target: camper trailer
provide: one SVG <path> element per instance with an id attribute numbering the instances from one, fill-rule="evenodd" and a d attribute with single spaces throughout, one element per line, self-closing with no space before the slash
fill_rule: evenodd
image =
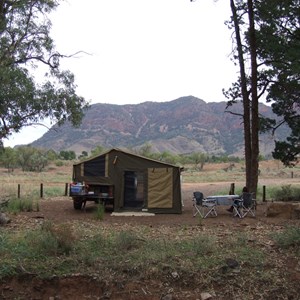
<path id="1" fill-rule="evenodd" d="M 73 200 L 74 209 L 81 209 L 84 204 L 88 201 L 100 202 L 105 205 L 112 205 L 114 212 L 129 211 L 145 211 L 155 213 L 182 213 L 182 207 L 180 174 L 182 170 L 180 167 L 154 160 L 117 149 L 112 149 L 96 157 L 78 163 L 73 166 L 73 181 L 70 185 L 70 195 Z"/>

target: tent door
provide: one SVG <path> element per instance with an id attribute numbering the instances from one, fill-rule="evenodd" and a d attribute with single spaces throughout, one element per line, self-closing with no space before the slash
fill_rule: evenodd
<path id="1" fill-rule="evenodd" d="M 142 208 L 144 204 L 144 175 L 142 172 L 132 171 L 125 171 L 124 174 L 124 208 Z"/>

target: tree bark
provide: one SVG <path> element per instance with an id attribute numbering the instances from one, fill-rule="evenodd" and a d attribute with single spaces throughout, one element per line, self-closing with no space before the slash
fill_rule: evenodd
<path id="1" fill-rule="evenodd" d="M 243 104 L 243 118 L 245 151 L 245 158 L 246 180 L 246 185 L 250 190 L 251 184 L 251 174 L 252 176 L 251 167 L 252 157 L 251 134 L 251 130 L 250 105 L 249 94 L 247 88 L 247 79 L 245 70 L 245 66 L 243 52 L 243 45 L 242 43 L 238 16 L 236 6 L 234 0 L 230 0 L 231 9 L 232 13 L 236 38 L 238 57 L 239 64 L 240 70 L 240 79 L 241 89 Z"/>
<path id="2" fill-rule="evenodd" d="M 258 80 L 257 59 L 257 53 L 256 51 L 257 47 L 256 43 L 255 26 L 253 0 L 248 0 L 247 3 L 248 8 L 249 28 L 249 47 L 251 63 L 251 130 L 251 151 L 252 149 L 251 158 L 251 173 L 249 185 L 248 187 L 250 191 L 256 193 L 257 189 L 258 179 L 258 170 L 259 166 L 258 162 L 259 152 L 259 126 L 258 103 L 258 99 L 257 84 Z"/>

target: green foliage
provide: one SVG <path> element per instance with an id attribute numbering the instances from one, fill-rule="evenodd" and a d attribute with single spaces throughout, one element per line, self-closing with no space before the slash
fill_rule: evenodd
<path id="1" fill-rule="evenodd" d="M 37 149 L 35 148 L 30 146 L 22 146 L 17 148 L 16 152 L 17 160 L 18 165 L 21 166 L 22 170 L 25 171 L 32 171 L 41 172 L 48 164 L 47 150 Z"/>
<path id="2" fill-rule="evenodd" d="M 69 255 L 73 249 L 76 241 L 74 234 L 71 227 L 67 224 L 59 225 L 55 226 L 52 222 L 45 222 L 41 229 L 38 233 L 41 239 L 39 245 L 38 245 L 45 254 L 46 255 Z M 48 235 L 48 239 L 46 238 Z M 34 242 L 34 237 L 33 240 Z"/>
<path id="3" fill-rule="evenodd" d="M 117 228 L 100 227 L 96 225 L 83 226 L 79 224 L 67 224 L 56 225 L 51 222 L 45 222 L 35 229 L 14 231 L 0 230 L 0 254 L 1 258 L 0 271 L 0 278 L 26 273 L 35 273 L 38 277 L 51 278 L 55 275 L 60 276 L 66 276 L 77 273 L 84 275 L 103 276 L 100 278 L 107 278 L 116 274 L 123 274 L 125 280 L 126 276 L 147 279 L 169 278 L 175 281 L 198 274 L 204 285 L 209 286 L 217 280 L 234 280 L 238 278 L 243 284 L 250 281 L 251 291 L 256 283 L 267 280 L 269 285 L 274 284 L 277 288 L 279 279 L 278 264 L 273 265 L 274 257 L 269 255 L 269 248 L 259 247 L 262 238 L 269 240 L 270 231 L 262 231 L 256 244 L 255 232 L 241 233 L 233 231 L 229 235 L 226 230 L 212 236 L 209 228 L 203 232 L 186 227 L 174 230 L 171 237 L 165 230 L 159 230 L 157 235 L 150 227 L 134 227 L 120 232 Z M 300 233 L 298 228 L 288 228 L 286 232 L 271 234 L 280 247 L 289 248 L 290 253 L 296 253 L 299 248 Z M 237 261 L 237 268 L 231 268 L 227 263 L 229 261 Z"/>
<path id="4" fill-rule="evenodd" d="M 151 157 L 152 151 L 151 152 L 152 148 L 152 145 L 149 143 L 144 143 L 146 144 L 142 145 L 143 146 L 139 149 L 138 154 L 145 157 Z"/>
<path id="5" fill-rule="evenodd" d="M 90 157 L 94 157 L 98 155 L 99 155 L 105 151 L 105 148 L 100 145 L 96 146 L 93 150 L 92 148 Z"/>
<path id="6" fill-rule="evenodd" d="M 267 101 L 272 103 L 273 112 L 279 116 L 280 120 L 278 124 L 274 125 L 274 119 L 271 129 L 277 128 L 282 124 L 287 124 L 291 130 L 290 136 L 284 141 L 276 141 L 275 150 L 273 153 L 273 157 L 280 160 L 287 166 L 296 164 L 300 153 L 300 125 L 299 104 L 300 106 L 299 94 L 300 84 L 299 79 L 300 71 L 299 48 L 299 34 L 300 30 L 299 21 L 299 0 L 266 0 L 256 2 L 257 19 L 259 23 L 259 29 L 256 34 L 258 49 L 258 53 L 260 60 L 264 62 L 264 82 L 268 87 Z"/>
<path id="7" fill-rule="evenodd" d="M 16 214 L 23 211 L 27 212 L 34 211 L 39 211 L 39 205 L 38 200 L 34 200 L 31 198 L 21 198 L 23 199 L 12 198 L 8 203 L 7 207 L 5 209 L 6 211 L 11 213 Z"/>
<path id="8" fill-rule="evenodd" d="M 41 172 L 47 166 L 49 161 L 54 161 L 58 156 L 55 151 L 51 149 L 47 150 L 40 149 L 30 146 L 21 146 L 17 148 L 4 147 L 0 153 L 0 164 L 8 169 L 8 171 L 12 171 L 16 168 L 21 167 L 23 171 L 30 171 Z"/>
<path id="9" fill-rule="evenodd" d="M 298 159 L 299 152 L 300 154 L 299 146 L 298 141 L 299 143 L 299 138 L 295 137 L 289 137 L 288 136 L 287 141 L 276 141 L 276 145 L 274 150 L 272 153 L 274 159 L 277 159 L 282 161 L 285 166 L 293 166 L 297 164 L 299 157 Z"/>
<path id="10" fill-rule="evenodd" d="M 279 247 L 286 249 L 292 247 L 300 247 L 300 227 L 288 227 L 284 229 L 283 232 L 275 233 L 274 233 L 271 235 L 273 239 Z"/>
<path id="11" fill-rule="evenodd" d="M 98 220 L 102 221 L 104 219 L 105 209 L 104 205 L 102 203 L 98 203 L 100 204 L 97 204 L 97 208 L 95 212 L 95 218 Z"/>
<path id="12" fill-rule="evenodd" d="M 59 158 L 63 160 L 72 160 L 76 159 L 76 155 L 74 151 L 72 150 L 67 151 L 63 150 L 59 152 Z"/>
<path id="13" fill-rule="evenodd" d="M 216 242 L 214 238 L 209 236 L 205 236 L 199 235 L 193 241 L 193 243 L 191 251 L 195 252 L 195 254 L 200 255 L 208 255 L 214 253 L 216 248 Z"/>
<path id="14" fill-rule="evenodd" d="M 192 153 L 190 156 L 191 161 L 195 164 L 196 169 L 202 170 L 206 161 L 207 161 L 207 155 L 203 153 L 199 152 L 194 152 L 196 153 Z"/>
<path id="15" fill-rule="evenodd" d="M 298 187 L 294 187 L 291 185 L 283 185 L 285 186 L 281 186 L 281 189 L 277 189 L 273 191 L 272 196 L 276 201 L 300 201 L 300 188 Z"/>
<path id="16" fill-rule="evenodd" d="M 79 157 L 77 158 L 81 160 L 87 158 L 88 156 L 88 152 L 86 151 L 82 151 L 81 155 L 77 156 Z"/>
<path id="17" fill-rule="evenodd" d="M 122 231 L 116 236 L 115 241 L 115 251 L 119 252 L 120 251 L 127 251 L 132 250 L 138 248 L 141 241 L 138 238 L 134 232 L 126 231 Z"/>
<path id="18" fill-rule="evenodd" d="M 64 164 L 62 160 L 58 160 L 56 161 L 55 162 L 55 166 L 60 167 L 64 165 Z"/>
<path id="19" fill-rule="evenodd" d="M 12 148 L 11 147 L 7 147 L 2 149 L 4 150 L 0 152 L 0 164 L 4 166 L 9 171 L 13 171 L 17 164 L 17 155 L 16 151 Z"/>
<path id="20" fill-rule="evenodd" d="M 57 153 L 52 149 L 51 149 L 46 152 L 47 158 L 49 161 L 55 161 L 58 157 Z"/>
<path id="21" fill-rule="evenodd" d="M 51 22 L 47 16 L 57 7 L 58 2 L 50 0 L 26 1 L 9 1 L 5 0 L 0 2 L 0 101 L 1 105 L 0 114 L 0 142 L 14 132 L 19 132 L 21 128 L 42 122 L 45 118 L 49 118 L 59 125 L 69 119 L 73 125 L 78 125 L 83 117 L 83 108 L 88 106 L 83 98 L 76 95 L 76 86 L 74 82 L 74 75 L 68 71 L 60 70 L 60 60 L 66 56 L 55 50 L 54 42 L 50 36 Z M 42 65 L 47 69 L 42 82 L 37 82 L 35 77 L 29 71 Z"/>

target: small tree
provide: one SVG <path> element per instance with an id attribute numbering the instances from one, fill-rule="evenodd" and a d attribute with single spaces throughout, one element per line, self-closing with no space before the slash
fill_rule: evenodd
<path id="1" fill-rule="evenodd" d="M 52 149 L 51 149 L 47 151 L 47 158 L 49 161 L 53 161 L 57 159 L 58 158 L 58 154 Z"/>
<path id="2" fill-rule="evenodd" d="M 203 170 L 204 165 L 207 159 L 207 155 L 203 153 L 199 152 L 195 152 L 191 154 L 190 157 L 192 161 L 195 165 L 195 168 L 201 170 Z"/>
<path id="3" fill-rule="evenodd" d="M 61 152 L 60 150 L 59 157 L 60 159 L 65 160 L 72 160 L 76 159 L 76 155 L 74 151 L 72 150 L 67 151 L 63 150 Z"/>
<path id="4" fill-rule="evenodd" d="M 5 147 L 0 153 L 0 162 L 6 169 L 7 167 L 8 172 L 11 171 L 13 172 L 15 167 L 16 167 L 17 161 L 16 156 L 17 158 L 16 152 L 13 148 L 9 147 Z"/>
<path id="5" fill-rule="evenodd" d="M 21 146 L 23 147 L 18 147 L 16 151 L 16 156 L 17 164 L 21 167 L 23 171 L 36 171 L 40 172 L 41 171 L 47 166 L 48 162 L 47 151 L 45 150 L 37 149 L 33 147 L 29 146 Z"/>
<path id="6" fill-rule="evenodd" d="M 78 159 L 83 159 L 87 157 L 88 157 L 88 152 L 86 151 L 82 151 L 82 152 L 78 157 Z"/>

